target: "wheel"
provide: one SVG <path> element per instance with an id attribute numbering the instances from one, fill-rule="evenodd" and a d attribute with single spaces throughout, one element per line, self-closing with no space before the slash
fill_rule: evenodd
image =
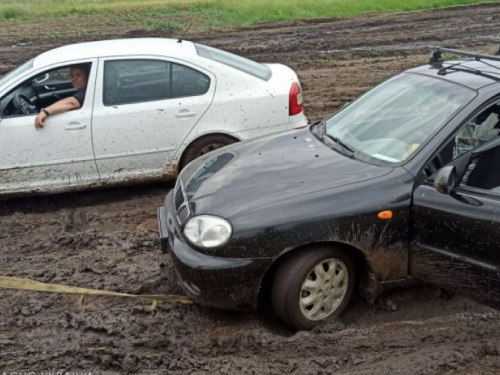
<path id="1" fill-rule="evenodd" d="M 32 114 L 36 113 L 36 109 L 28 97 L 22 94 L 16 94 L 13 98 L 13 103 L 17 111 L 21 112 L 21 114 Z"/>
<path id="2" fill-rule="evenodd" d="M 271 294 L 272 304 L 277 315 L 287 324 L 291 327 L 298 330 L 310 330 L 328 317 L 338 317 L 347 307 L 355 290 L 356 278 L 355 264 L 347 252 L 342 249 L 333 247 L 316 247 L 293 254 L 280 265 L 273 281 Z"/>
<path id="3" fill-rule="evenodd" d="M 236 142 L 237 140 L 228 136 L 222 135 L 211 135 L 203 138 L 194 142 L 186 151 L 181 161 L 180 170 L 181 170 L 188 164 L 195 159 L 207 153 L 222 147 Z"/>

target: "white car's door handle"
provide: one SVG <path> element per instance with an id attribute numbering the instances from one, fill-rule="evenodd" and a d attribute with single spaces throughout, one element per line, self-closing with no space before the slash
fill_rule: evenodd
<path id="1" fill-rule="evenodd" d="M 75 123 L 69 123 L 69 124 L 65 126 L 65 130 L 79 130 L 87 128 L 85 124 Z"/>
<path id="2" fill-rule="evenodd" d="M 189 110 L 180 110 L 176 115 L 176 117 L 180 118 L 187 117 L 191 117 L 196 116 L 196 113 Z"/>

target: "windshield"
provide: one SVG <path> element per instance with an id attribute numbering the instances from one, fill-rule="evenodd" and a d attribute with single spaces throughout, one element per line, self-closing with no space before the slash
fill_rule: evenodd
<path id="1" fill-rule="evenodd" d="M 0 87 L 8 81 L 12 79 L 30 69 L 33 67 L 33 59 L 32 59 L 15 69 L 11 71 L 4 76 L 0 79 Z"/>
<path id="2" fill-rule="evenodd" d="M 438 79 L 412 74 L 402 74 L 385 82 L 367 93 L 343 110 L 326 121 L 326 132 L 330 137 L 349 149 L 389 163 L 400 163 L 406 160 L 413 154 L 458 111 L 474 98 L 475 92 L 464 87 Z"/>

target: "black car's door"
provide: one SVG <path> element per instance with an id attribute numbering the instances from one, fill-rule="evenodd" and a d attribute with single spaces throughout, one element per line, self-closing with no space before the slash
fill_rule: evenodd
<path id="1" fill-rule="evenodd" d="M 413 231 L 410 270 L 413 275 L 423 280 L 431 282 L 495 307 L 500 307 L 500 146 L 497 146 L 471 159 L 464 166 L 463 178 L 456 176 L 462 181 L 450 193 L 444 194 L 437 191 L 429 180 L 414 190 Z"/>

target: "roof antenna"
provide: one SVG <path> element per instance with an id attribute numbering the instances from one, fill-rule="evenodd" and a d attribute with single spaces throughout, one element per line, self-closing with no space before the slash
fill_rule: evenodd
<path id="1" fill-rule="evenodd" d="M 194 22 L 191 22 L 184 33 L 181 38 L 178 39 L 177 43 L 182 43 L 183 40 L 187 33 L 191 27 L 193 23 Z"/>
<path id="2" fill-rule="evenodd" d="M 431 56 L 428 62 L 428 63 L 432 65 L 441 63 L 445 60 L 442 57 L 442 53 L 439 48 L 435 48 L 431 47 L 431 52 L 432 50 Z"/>

